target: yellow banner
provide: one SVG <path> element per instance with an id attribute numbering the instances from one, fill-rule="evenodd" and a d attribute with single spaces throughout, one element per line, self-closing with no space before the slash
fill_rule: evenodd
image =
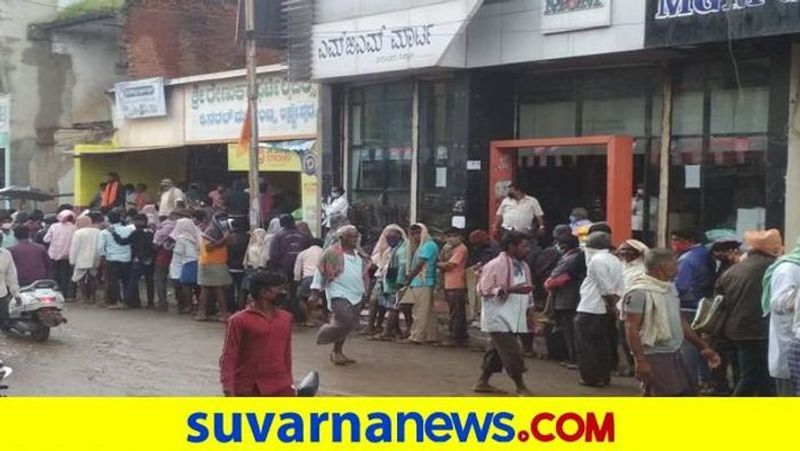
<path id="1" fill-rule="evenodd" d="M 302 168 L 300 156 L 296 152 L 276 149 L 262 144 L 259 148 L 259 172 L 300 172 Z M 249 171 L 249 153 L 243 153 L 239 151 L 237 144 L 229 144 L 228 151 L 228 171 Z"/>
<path id="2" fill-rule="evenodd" d="M 0 439 L 4 450 L 112 450 L 116 451 L 239 450 L 392 450 L 396 449 L 423 450 L 649 450 L 679 451 L 690 450 L 780 450 L 797 448 L 797 401 L 792 399 L 709 399 L 569 398 L 321 398 L 287 399 L 153 398 L 0 398 Z"/>

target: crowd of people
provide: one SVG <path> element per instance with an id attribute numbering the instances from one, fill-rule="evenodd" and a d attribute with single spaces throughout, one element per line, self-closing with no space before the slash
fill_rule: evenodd
<path id="1" fill-rule="evenodd" d="M 290 326 L 318 327 L 317 344 L 332 347 L 330 363 L 339 366 L 357 363 L 345 350 L 346 339 L 359 329 L 370 340 L 420 346 L 478 347 L 468 328 L 478 324 L 489 340 L 474 389 L 478 393 L 501 393 L 489 380 L 504 369 L 522 396 L 530 392 L 524 381 L 525 357 L 548 357 L 577 372 L 576 383 L 599 389 L 609 385 L 613 374 L 638 378 L 645 396 L 725 395 L 800 395 L 800 245 L 784 256 L 781 236 L 777 230 L 747 232 L 743 241 L 722 236 L 706 246 L 701 235 L 689 229 L 672 232 L 670 249 L 652 249 L 634 238 L 613 245 L 609 224 L 589 222 L 585 209 L 574 209 L 570 223 L 548 228 L 539 202 L 514 185 L 498 210 L 495 229 L 470 232 L 451 227 L 440 236 L 431 236 L 425 224 L 387 225 L 375 243 L 364 243 L 358 227 L 348 224 L 345 192 L 338 188 L 325 224 L 330 230 L 324 240 L 314 237 L 308 226 L 286 213 L 264 217 L 266 227 L 248 231 L 245 186 L 239 181 L 226 196 L 217 188 L 195 205 L 169 180 L 162 181 L 160 198 L 126 210 L 118 177 L 111 173 L 96 207 L 77 214 L 70 205 L 61 206 L 53 217 L 34 212 L 0 218 L 4 250 L 0 255 L 7 300 L 18 295 L 19 286 L 52 276 L 68 300 L 77 298 L 113 309 L 146 308 L 168 312 L 168 287 L 172 286 L 178 314 L 193 314 L 197 321 L 217 320 L 229 323 L 221 363 L 223 390 L 229 395 L 287 395 L 291 379 Z M 447 332 L 440 331 L 438 300 L 447 303 Z M 260 359 L 272 359 L 269 374 L 252 370 L 261 366 Z M 102 302 L 95 297 L 99 286 L 106 286 Z M 534 345 L 536 335 L 543 337 L 544 351 Z M 361 329 L 363 311 L 367 310 L 366 325 Z"/>

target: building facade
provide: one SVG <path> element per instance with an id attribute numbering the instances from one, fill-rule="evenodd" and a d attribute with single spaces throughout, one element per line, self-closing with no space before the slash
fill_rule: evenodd
<path id="1" fill-rule="evenodd" d="M 519 149 L 511 161 L 513 179 L 542 202 L 549 224 L 566 222 L 573 207 L 585 207 L 593 220 L 606 220 L 610 210 L 635 209 L 629 225 L 646 241 L 664 243 L 670 229 L 694 227 L 712 236 L 774 226 L 794 236 L 799 232 L 791 196 L 793 140 L 789 127 L 794 25 L 800 24 L 798 2 L 734 1 L 721 26 L 719 13 L 690 12 L 716 2 L 607 0 L 573 2 L 553 0 L 349 1 L 315 1 L 312 71 L 329 105 L 321 108 L 330 130 L 324 134 L 326 188 L 339 183 L 348 189 L 356 221 L 374 230 L 390 222 L 423 221 L 438 230 L 452 225 L 486 229 L 494 218 L 494 206 L 510 180 L 490 187 L 491 143 L 498 140 L 549 139 L 612 136 L 633 138 L 630 200 L 612 199 L 607 188 L 615 178 L 603 146 L 543 146 Z M 689 30 L 720 30 L 725 34 L 688 39 Z M 748 25 L 761 32 L 746 32 Z"/>
<path id="2" fill-rule="evenodd" d="M 75 150 L 75 167 L 76 205 L 87 206 L 107 172 L 116 171 L 124 184 L 146 184 L 154 192 L 162 179 L 169 178 L 185 189 L 199 190 L 203 197 L 218 185 L 230 188 L 236 181 L 246 179 L 249 166 L 248 153 L 240 150 L 237 144 L 243 129 L 247 109 L 245 71 L 238 70 L 167 79 L 157 78 L 116 85 L 112 96 L 115 135 L 108 143 L 76 145 Z M 319 228 L 318 153 L 316 144 L 318 97 L 317 86 L 307 82 L 291 82 L 285 76 L 283 66 L 265 66 L 258 69 L 259 103 L 259 134 L 261 145 L 259 164 L 263 194 L 271 197 L 274 210 L 289 213 L 299 209 L 301 217 L 314 231 Z M 160 107 L 157 100 L 143 110 L 156 112 L 145 116 L 125 114 L 126 100 L 121 98 L 121 91 L 130 86 L 150 88 L 154 91 L 163 90 Z M 142 111 L 142 101 L 133 105 L 134 111 Z"/>

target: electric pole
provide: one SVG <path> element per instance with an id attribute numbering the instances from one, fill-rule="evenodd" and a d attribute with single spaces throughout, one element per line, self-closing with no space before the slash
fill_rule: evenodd
<path id="1" fill-rule="evenodd" d="M 246 57 L 248 110 L 250 115 L 249 166 L 248 178 L 249 182 L 250 212 L 249 218 L 251 231 L 260 227 L 260 218 L 259 167 L 259 137 L 257 72 L 256 51 L 255 0 L 245 0 L 246 44 Z"/>

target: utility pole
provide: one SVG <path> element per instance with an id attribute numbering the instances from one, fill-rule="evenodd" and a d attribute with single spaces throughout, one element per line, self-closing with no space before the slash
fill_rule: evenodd
<path id="1" fill-rule="evenodd" d="M 256 51 L 255 0 L 245 0 L 246 44 L 247 89 L 248 105 L 248 110 L 251 117 L 249 148 L 249 177 L 250 213 L 249 217 L 251 231 L 260 226 L 259 172 L 259 155 L 258 98 L 256 62 Z"/>

